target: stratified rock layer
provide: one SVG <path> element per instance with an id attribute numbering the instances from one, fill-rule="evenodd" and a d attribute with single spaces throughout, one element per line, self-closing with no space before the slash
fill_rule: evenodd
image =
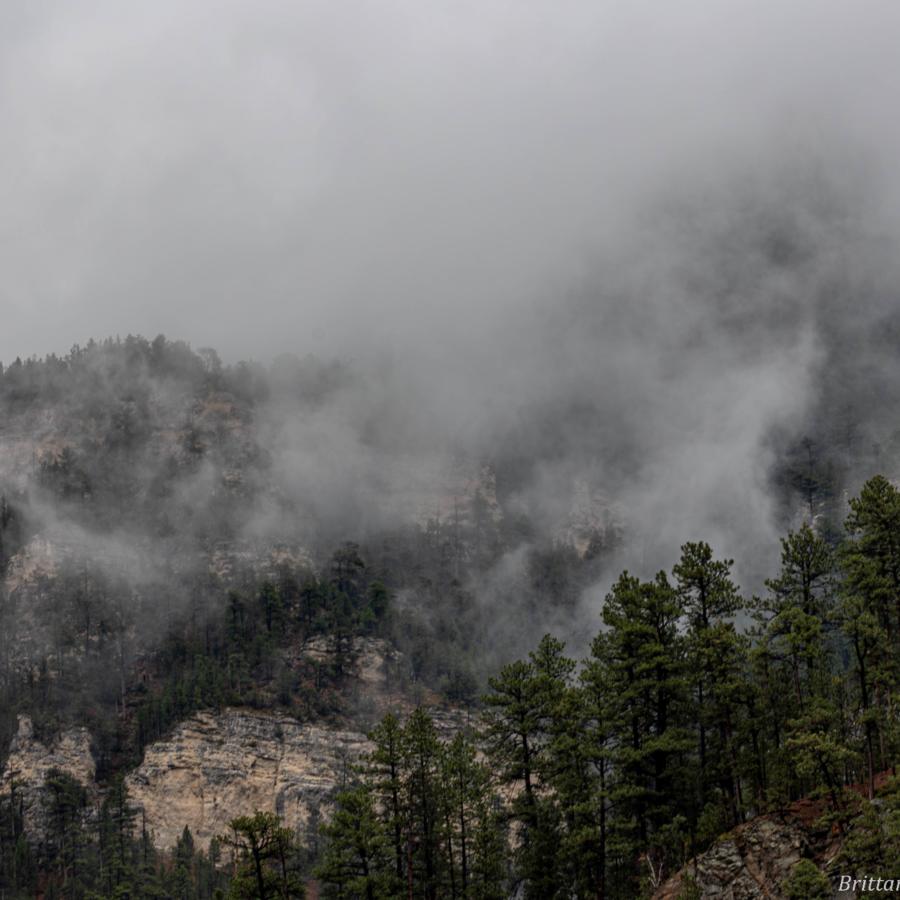
<path id="1" fill-rule="evenodd" d="M 35 736 L 32 720 L 27 716 L 19 716 L 17 733 L 12 740 L 6 765 L 0 783 L 0 789 L 5 795 L 14 792 L 21 799 L 25 828 L 30 834 L 40 837 L 45 831 L 45 812 L 42 800 L 44 783 L 49 772 L 56 769 L 70 776 L 93 792 L 96 768 L 90 745 L 90 734 L 86 728 L 73 728 L 63 731 L 48 746 Z"/>
<path id="2" fill-rule="evenodd" d="M 156 845 L 163 848 L 173 847 L 186 824 L 202 847 L 214 836 L 226 832 L 231 818 L 258 810 L 276 812 L 289 827 L 305 830 L 320 811 L 327 811 L 336 788 L 342 783 L 349 771 L 372 746 L 361 732 L 301 723 L 294 719 L 232 708 L 217 715 L 201 712 L 179 725 L 170 739 L 148 746 L 143 762 L 126 780 L 132 803 L 141 808 Z"/>

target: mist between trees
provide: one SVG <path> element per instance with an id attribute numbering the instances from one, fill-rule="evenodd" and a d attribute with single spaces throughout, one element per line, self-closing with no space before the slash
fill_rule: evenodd
<path id="1" fill-rule="evenodd" d="M 800 798 L 815 808 L 816 827 L 837 836 L 836 871 L 891 871 L 900 858 L 900 786 L 893 774 L 900 746 L 895 697 L 898 683 L 896 637 L 900 630 L 900 491 L 878 475 L 854 499 L 837 543 L 804 524 L 781 541 L 781 564 L 760 597 L 744 598 L 732 578 L 733 561 L 716 557 L 705 542 L 686 543 L 672 569 L 647 580 L 622 572 L 607 593 L 589 653 L 582 661 L 567 655 L 565 643 L 547 634 L 526 657 L 500 667 L 477 700 L 457 681 L 444 684 L 447 697 L 479 707 L 472 725 L 442 738 L 429 712 L 419 708 L 402 721 L 390 713 L 373 728 L 371 755 L 345 775 L 330 822 L 304 841 L 263 814 L 240 816 L 211 848 L 196 848 L 187 828 L 170 861 L 159 855 L 129 809 L 116 755 L 198 708 L 241 702 L 318 718 L 335 713 L 358 636 L 392 633 L 401 640 L 407 617 L 381 582 L 367 582 L 367 566 L 354 545 L 342 547 L 320 579 L 262 584 L 255 596 L 232 592 L 220 623 L 182 620 L 155 655 L 163 667 L 115 712 L 105 766 L 110 785 L 98 818 L 85 817 L 83 789 L 65 775 L 50 773 L 46 789 L 50 828 L 39 851 L 24 839 L 14 794 L 2 808 L 0 859 L 4 880 L 15 888 L 28 886 L 40 871 L 60 881 L 69 896 L 90 896 L 91 885 L 139 891 L 179 889 L 182 896 L 210 897 L 227 887 L 230 897 L 303 896 L 303 875 L 318 878 L 327 896 L 386 898 L 410 894 L 415 897 L 645 897 L 727 831 L 760 814 L 785 815 Z M 322 632 L 333 647 L 329 665 L 313 672 L 277 670 L 284 650 L 303 636 Z M 48 708 L 71 676 L 61 669 L 50 679 L 43 675 L 27 686 L 4 670 L 5 698 L 23 707 L 36 698 Z M 828 897 L 828 880 L 810 859 L 801 861 L 777 888 L 792 897 Z M 682 896 L 692 896 L 690 868 L 682 876 Z M 740 611 L 754 624 L 745 630 L 733 624 Z M 238 852 L 230 865 L 223 853 L 228 845 Z"/>

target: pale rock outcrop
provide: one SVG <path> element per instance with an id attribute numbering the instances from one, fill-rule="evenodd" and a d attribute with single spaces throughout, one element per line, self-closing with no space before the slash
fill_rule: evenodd
<path id="1" fill-rule="evenodd" d="M 312 826 L 319 812 L 327 814 L 334 793 L 353 767 L 372 746 L 361 732 L 299 722 L 291 718 L 232 708 L 218 714 L 198 713 L 178 726 L 170 738 L 147 747 L 142 764 L 126 779 L 131 801 L 140 808 L 157 847 L 172 848 L 187 824 L 199 845 L 204 847 L 213 836 L 226 832 L 231 818 L 258 810 L 276 812 L 287 826 L 302 830 Z"/>
<path id="2" fill-rule="evenodd" d="M 27 716 L 19 716 L 17 734 L 13 737 L 7 762 L 0 780 L 0 789 L 5 794 L 15 793 L 22 801 L 26 830 L 39 837 L 44 831 L 44 805 L 42 801 L 43 790 L 47 774 L 54 769 L 61 771 L 75 779 L 94 793 L 96 766 L 91 750 L 90 734 L 86 728 L 78 727 L 64 730 L 48 746 L 35 736 L 32 720 Z"/>
<path id="3" fill-rule="evenodd" d="M 390 709 L 404 719 L 414 708 L 412 701 L 391 685 L 388 662 L 396 663 L 396 653 L 379 638 L 362 638 L 354 646 L 350 704 L 367 707 L 341 725 L 303 722 L 277 713 L 234 708 L 196 713 L 176 727 L 168 738 L 146 747 L 143 761 L 126 779 L 130 800 L 160 850 L 173 847 L 187 825 L 199 846 L 206 846 L 212 837 L 226 832 L 231 819 L 260 810 L 275 812 L 287 826 L 313 834 L 321 817 L 328 818 L 336 792 L 372 747 L 364 732 Z M 36 738 L 30 718 L 20 716 L 18 733 L 13 740 L 1 787 L 8 793 L 13 785 L 24 801 L 29 829 L 41 834 L 42 790 L 47 772 L 56 767 L 82 782 L 95 802 L 103 795 L 95 780 L 95 766 L 86 728 L 68 729 L 47 746 Z M 429 707 L 439 734 L 447 740 L 469 724 L 465 711 L 435 705 L 432 696 L 418 699 Z M 330 647 L 326 639 L 313 638 L 298 649 L 298 658 L 329 660 Z"/>
<path id="4" fill-rule="evenodd" d="M 624 529 L 624 513 L 621 506 L 603 492 L 592 486 L 585 479 L 576 479 L 573 485 L 569 512 L 555 526 L 553 530 L 555 539 L 573 546 L 579 555 L 583 557 L 590 552 L 612 549 L 620 540 Z"/>

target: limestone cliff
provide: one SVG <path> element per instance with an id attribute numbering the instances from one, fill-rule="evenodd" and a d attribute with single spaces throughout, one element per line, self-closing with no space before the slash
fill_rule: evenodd
<path id="1" fill-rule="evenodd" d="M 353 677 L 347 679 L 345 703 L 356 715 L 339 724 L 302 722 L 287 715 L 240 708 L 199 712 L 178 725 L 169 737 L 147 747 L 141 764 L 126 778 L 132 804 L 138 808 L 155 843 L 161 850 L 173 847 L 187 824 L 199 845 L 205 847 L 213 836 L 225 832 L 231 818 L 259 810 L 276 812 L 286 824 L 314 838 L 320 815 L 328 817 L 333 797 L 352 769 L 371 748 L 365 730 L 389 709 L 407 715 L 414 703 L 391 685 L 388 662 L 398 655 L 377 637 L 357 640 L 353 654 Z M 23 799 L 28 829 L 38 836 L 42 830 L 41 794 L 46 774 L 55 767 L 84 783 L 95 799 L 103 794 L 96 782 L 90 735 L 84 727 L 65 730 L 50 745 L 37 740 L 30 718 L 20 717 L 0 786 L 4 794 L 14 789 Z M 448 738 L 466 725 L 466 714 L 459 709 L 435 707 L 432 711 L 439 733 Z M 327 661 L 330 652 L 327 640 L 315 637 L 297 649 L 298 659 L 311 658 Z M 434 697 L 420 697 L 427 704 Z"/>
<path id="2" fill-rule="evenodd" d="M 313 824 L 351 768 L 371 746 L 362 732 L 299 722 L 291 718 L 233 708 L 216 715 L 201 712 L 180 725 L 169 740 L 157 742 L 147 749 L 143 762 L 126 780 L 133 803 L 142 809 L 156 846 L 172 847 L 187 824 L 202 847 L 215 835 L 225 832 L 230 818 L 257 810 L 276 812 L 290 827 L 303 830 Z"/>
<path id="3" fill-rule="evenodd" d="M 66 773 L 93 791 L 95 783 L 96 766 L 91 750 L 90 733 L 84 728 L 73 728 L 63 731 L 48 746 L 35 736 L 32 720 L 25 715 L 18 718 L 18 730 L 11 743 L 8 759 L 0 781 L 0 790 L 6 794 L 13 792 L 21 799 L 26 830 L 38 836 L 43 830 L 43 817 L 42 790 L 48 773 L 55 769 Z"/>

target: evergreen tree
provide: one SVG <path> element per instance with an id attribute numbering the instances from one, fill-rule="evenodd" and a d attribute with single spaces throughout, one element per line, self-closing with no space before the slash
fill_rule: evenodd
<path id="1" fill-rule="evenodd" d="M 900 744 L 894 698 L 900 683 L 900 659 L 893 649 L 900 632 L 900 493 L 885 477 L 877 476 L 865 483 L 859 497 L 850 500 L 850 513 L 845 524 L 848 537 L 839 555 L 844 578 L 840 616 L 843 628 L 852 648 L 858 692 L 858 720 L 865 735 L 865 754 L 870 800 L 874 795 L 875 770 L 887 767 L 889 757 L 896 753 Z"/>
<path id="2" fill-rule="evenodd" d="M 133 853 L 133 848 L 136 811 L 129 805 L 127 789 L 122 775 L 114 778 L 101 807 L 99 838 L 101 858 L 101 876 L 111 893 L 117 890 L 128 890 L 133 883 L 135 872 Z"/>
<path id="3" fill-rule="evenodd" d="M 399 895 L 401 884 L 392 865 L 390 836 L 376 812 L 373 790 L 369 785 L 359 784 L 340 793 L 336 800 L 336 809 L 330 822 L 321 829 L 327 842 L 322 861 L 316 870 L 316 875 L 326 887 L 324 897 L 340 897 L 344 900 L 388 900 Z"/>
<path id="4" fill-rule="evenodd" d="M 499 675 L 488 682 L 491 690 L 485 697 L 484 734 L 487 750 L 501 783 L 514 790 L 508 813 L 519 841 L 517 852 L 517 870 L 526 897 L 552 896 L 559 884 L 556 870 L 561 839 L 561 825 L 555 803 L 544 796 L 540 775 L 547 761 L 545 757 L 548 739 L 545 729 L 549 723 L 553 699 L 559 692 L 558 675 L 568 667 L 559 653 L 560 645 L 547 637 L 538 651 L 529 661 L 518 661 L 504 666 Z"/>
<path id="5" fill-rule="evenodd" d="M 87 837 L 84 826 L 84 818 L 86 811 L 86 793 L 84 788 L 75 778 L 58 769 L 50 769 L 45 778 L 43 798 L 47 814 L 47 847 L 50 856 L 54 861 L 53 884 L 63 897 L 80 898 L 85 890 L 88 864 L 87 853 Z"/>
<path id="6" fill-rule="evenodd" d="M 295 860 L 296 850 L 293 832 L 280 824 L 278 817 L 271 813 L 257 812 L 251 816 L 239 816 L 230 822 L 231 832 L 221 838 L 221 842 L 232 848 L 235 855 L 235 869 L 228 896 L 233 900 L 251 900 L 301 900 L 305 895 L 305 889 L 296 868 Z"/>
<path id="7" fill-rule="evenodd" d="M 591 651 L 595 666 L 606 670 L 594 679 L 608 693 L 603 702 L 614 734 L 612 760 L 615 777 L 608 794 L 615 814 L 610 837 L 611 849 L 619 856 L 621 880 L 636 892 L 640 876 L 638 862 L 643 852 L 654 867 L 672 864 L 672 837 L 666 830 L 679 813 L 675 788 L 680 760 L 691 746 L 684 724 L 688 687 L 684 642 L 678 628 L 682 608 L 678 594 L 661 571 L 653 582 L 643 582 L 623 572 L 604 602 L 603 621 L 606 628 L 595 640 Z"/>
<path id="8" fill-rule="evenodd" d="M 710 545 L 704 542 L 683 544 L 679 561 L 673 568 L 679 598 L 687 622 L 688 660 L 694 683 L 699 770 L 696 797 L 697 809 L 703 811 L 709 802 L 715 806 L 725 801 L 730 824 L 737 824 L 742 816 L 742 795 L 734 743 L 736 731 L 734 696 L 739 689 L 740 669 L 747 648 L 736 633 L 730 618 L 741 608 L 741 596 L 730 575 L 733 560 L 715 560 Z"/>
<path id="9" fill-rule="evenodd" d="M 446 840 L 444 833 L 443 798 L 440 788 L 440 773 L 442 749 L 432 720 L 424 710 L 418 708 L 410 716 L 404 729 L 401 753 L 405 772 L 403 783 L 403 804 L 406 821 L 407 859 L 408 878 L 415 896 L 431 900 L 436 900 L 448 875 L 448 861 L 445 854 Z"/>
<path id="10" fill-rule="evenodd" d="M 505 879 L 504 860 L 505 850 L 503 829 L 494 807 L 496 800 L 491 787 L 489 769 L 476 759 L 476 748 L 466 733 L 459 733 L 443 748 L 441 772 L 446 846 L 451 898 L 487 897 L 502 897 Z"/>
<path id="11" fill-rule="evenodd" d="M 377 799 L 383 811 L 392 847 L 394 873 L 398 883 L 404 880 L 406 855 L 404 833 L 406 818 L 402 805 L 403 787 L 402 778 L 403 758 L 402 753 L 403 731 L 399 721 L 393 714 L 387 714 L 369 736 L 376 746 L 370 758 L 370 776 L 373 781 Z"/>
<path id="12" fill-rule="evenodd" d="M 879 625 L 892 641 L 900 632 L 900 493 L 885 477 L 878 475 L 866 482 L 859 496 L 850 500 L 850 512 L 845 523 L 848 539 L 842 552 L 842 566 L 848 590 L 864 598 L 867 607 L 875 616 Z"/>

